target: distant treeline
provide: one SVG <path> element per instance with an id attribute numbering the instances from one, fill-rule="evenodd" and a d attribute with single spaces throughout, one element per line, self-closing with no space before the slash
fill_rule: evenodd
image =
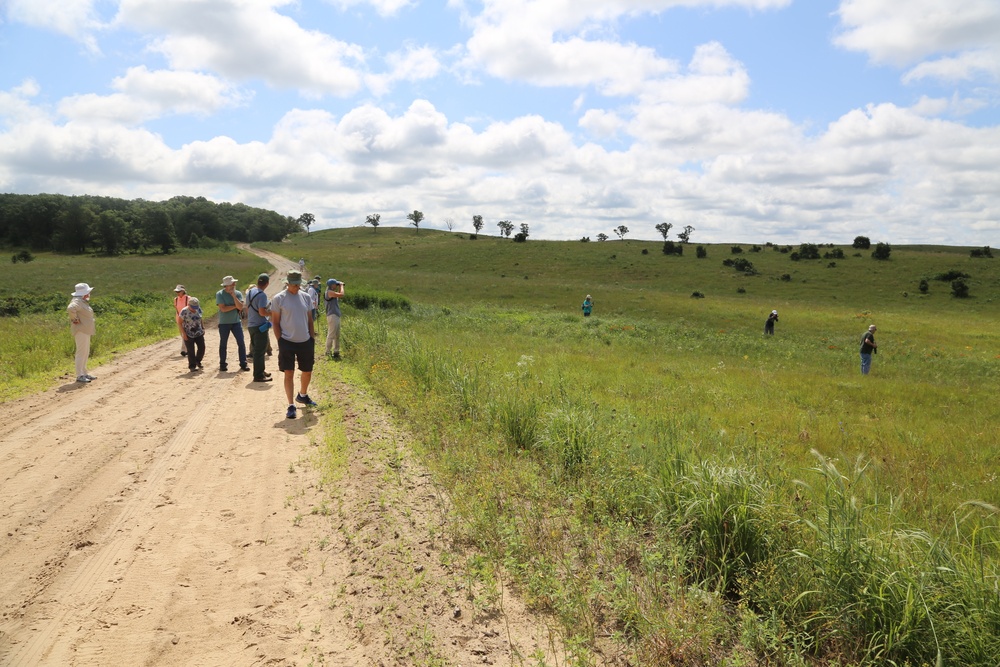
<path id="1" fill-rule="evenodd" d="M 109 255 L 150 251 L 168 253 L 180 247 L 212 247 L 228 242 L 279 241 L 291 233 L 304 231 L 304 224 L 298 219 L 240 203 L 214 203 L 202 197 L 178 196 L 161 202 L 86 195 L 74 196 L 51 194 L 25 195 L 0 193 L 0 243 L 9 247 L 24 247 L 77 254 L 93 251 Z"/>

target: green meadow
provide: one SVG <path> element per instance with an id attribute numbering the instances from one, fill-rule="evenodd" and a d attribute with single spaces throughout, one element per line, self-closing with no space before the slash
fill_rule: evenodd
<path id="1" fill-rule="evenodd" d="M 662 241 L 554 242 L 386 227 L 327 230 L 260 247 L 307 261 L 307 272 L 347 282 L 342 339 L 345 363 L 319 365 L 317 395 L 328 407 L 338 399 L 323 389 L 337 376 L 375 390 L 416 435 L 415 446 L 446 491 L 455 511 L 449 530 L 455 558 L 478 583 L 475 606 L 485 612 L 502 605 L 502 586 L 513 585 L 532 608 L 550 614 L 566 637 L 567 664 L 712 665 L 996 665 L 1000 649 L 1000 594 L 998 537 L 1000 409 L 993 393 L 1000 361 L 996 315 L 1000 300 L 1000 259 L 971 258 L 968 247 L 894 247 L 886 262 L 847 246 L 820 246 L 824 259 L 792 261 L 794 249 L 734 244 L 686 245 L 681 256 L 661 253 Z M 72 344 L 63 310 L 74 282 L 95 284 L 98 358 L 173 334 L 172 287 L 180 281 L 209 303 L 223 274 L 232 273 L 245 285 L 265 264 L 242 252 L 186 251 L 170 256 L 103 258 L 41 254 L 34 263 L 3 265 L 0 300 L 37 294 L 49 310 L 0 318 L 0 377 L 4 400 L 47 385 L 72 368 Z M 878 325 L 879 350 L 869 377 L 860 376 L 859 339 L 870 323 Z M 968 298 L 955 298 L 945 273 L 967 274 Z M 773 337 L 763 336 L 764 319 L 773 308 L 781 315 Z M 753 275 L 722 264 L 735 258 L 752 262 Z M 586 293 L 595 300 L 594 316 L 583 319 L 580 306 Z"/>
<path id="2" fill-rule="evenodd" d="M 214 314 L 214 296 L 224 275 L 233 274 L 245 284 L 270 266 L 252 254 L 231 250 L 185 250 L 169 255 L 130 255 L 110 257 L 40 253 L 30 263 L 0 263 L 0 395 L 2 401 L 48 387 L 62 375 L 73 373 L 74 347 L 65 310 L 76 282 L 86 282 L 95 288 L 91 300 L 97 319 L 97 335 L 93 337 L 91 355 L 95 366 L 109 359 L 112 355 L 160 340 L 177 332 L 173 314 L 174 287 L 181 282 L 207 306 L 206 315 Z"/>
<path id="3" fill-rule="evenodd" d="M 343 343 L 349 363 L 410 424 L 459 512 L 452 537 L 489 554 L 488 565 L 470 562 L 487 583 L 508 576 L 534 607 L 552 613 L 564 626 L 574 662 L 590 665 L 613 653 L 639 664 L 995 664 L 1000 651 L 1000 601 L 997 576 L 998 410 L 993 394 L 1000 356 L 995 320 L 1000 292 L 1000 260 L 971 257 L 967 247 L 895 247 L 886 262 L 847 246 L 819 248 L 843 257 L 795 261 L 779 248 L 708 244 L 701 259 L 694 243 L 667 257 L 655 241 L 515 243 L 494 237 L 397 228 L 359 228 L 316 233 L 268 248 L 307 261 L 307 272 L 347 282 Z M 872 322 L 880 345 L 870 377 L 860 376 L 859 339 Z M 968 298 L 953 297 L 951 281 L 935 278 L 955 271 L 967 274 Z M 372 295 L 394 296 L 405 308 L 366 309 Z M 763 337 L 763 322 L 772 308 L 780 312 L 775 337 Z M 754 276 L 722 264 L 733 257 L 752 262 Z M 593 317 L 582 318 L 579 305 L 589 292 L 596 303 Z"/>

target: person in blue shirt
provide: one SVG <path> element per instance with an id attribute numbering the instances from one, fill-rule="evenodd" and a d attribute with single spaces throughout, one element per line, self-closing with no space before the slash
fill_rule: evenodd
<path id="1" fill-rule="evenodd" d="M 582 309 L 584 317 L 589 317 L 591 314 L 593 306 L 593 301 L 590 294 L 588 294 L 583 302 Z"/>
<path id="2" fill-rule="evenodd" d="M 265 357 L 269 343 L 270 313 L 268 309 L 269 303 L 268 297 L 265 291 L 269 283 L 269 275 L 262 272 L 258 277 L 256 286 L 250 288 L 247 293 L 247 323 L 250 340 L 251 356 L 253 360 L 253 381 L 260 383 L 271 381 L 271 374 L 265 371 Z"/>
<path id="3" fill-rule="evenodd" d="M 219 347 L 220 371 L 224 372 L 228 371 L 227 358 L 227 346 L 230 333 L 236 340 L 238 348 L 240 371 L 249 371 L 245 344 L 240 313 L 245 307 L 243 294 L 236 289 L 237 279 L 230 275 L 223 278 L 222 285 L 223 289 L 218 291 L 216 295 L 216 302 L 219 312 L 219 320 L 220 342 Z"/>

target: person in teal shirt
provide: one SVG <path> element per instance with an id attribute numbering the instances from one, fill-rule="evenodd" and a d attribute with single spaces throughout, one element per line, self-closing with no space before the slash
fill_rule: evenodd
<path id="1" fill-rule="evenodd" d="M 219 347 L 220 371 L 224 372 L 228 371 L 227 360 L 227 345 L 230 334 L 234 335 L 238 348 L 240 371 L 249 371 L 245 344 L 240 313 L 245 307 L 243 294 L 236 289 L 237 279 L 230 275 L 223 278 L 222 285 L 223 289 L 217 292 L 216 301 L 219 312 L 219 320 L 220 342 Z"/>
<path id="2" fill-rule="evenodd" d="M 582 309 L 584 317 L 590 317 L 593 306 L 593 301 L 590 294 L 588 294 L 583 302 Z"/>

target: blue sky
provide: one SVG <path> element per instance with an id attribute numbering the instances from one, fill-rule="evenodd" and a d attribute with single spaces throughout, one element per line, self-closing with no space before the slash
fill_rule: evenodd
<path id="1" fill-rule="evenodd" d="M 425 227 L 470 231 L 472 215 L 483 215 L 490 234 L 501 219 L 528 224 L 535 238 L 575 239 L 628 226 L 628 238 L 658 239 L 657 222 L 694 226 L 694 242 L 849 242 L 859 234 L 890 243 L 945 243 L 1000 246 L 1000 1 L 980 0 L 444 0 L 434 3 L 391 0 L 0 0 L 0 192 L 97 194 L 157 200 L 183 194 L 266 207 L 291 216 L 312 212 L 319 228 L 359 225 L 372 213 L 381 213 L 383 225 L 407 225 L 406 212 L 421 209 Z"/>

